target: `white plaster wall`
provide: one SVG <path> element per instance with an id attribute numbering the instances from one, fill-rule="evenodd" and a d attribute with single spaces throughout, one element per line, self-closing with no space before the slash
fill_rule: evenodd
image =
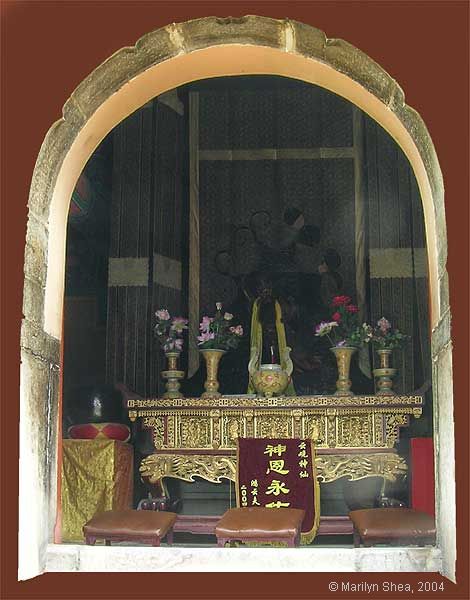
<path id="1" fill-rule="evenodd" d="M 437 390 L 436 396 L 439 400 L 436 404 L 435 426 L 436 480 L 436 501 L 437 543 L 442 550 L 443 561 L 442 572 L 450 575 L 451 580 L 455 581 L 456 546 L 455 524 L 456 520 L 455 472 L 455 462 L 454 421 L 452 395 L 452 364 L 451 343 L 449 342 L 442 350 L 434 360 L 434 385 Z"/>

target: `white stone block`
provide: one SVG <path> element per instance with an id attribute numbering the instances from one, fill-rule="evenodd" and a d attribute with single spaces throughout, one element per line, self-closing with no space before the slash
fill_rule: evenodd
<path id="1" fill-rule="evenodd" d="M 202 548 L 131 546 L 117 545 L 108 547 L 100 545 L 95 546 L 77 545 L 50 545 L 48 549 L 47 564 L 47 571 L 115 572 L 281 572 L 438 572 L 441 567 L 441 552 L 434 547 L 414 548 L 344 548 L 340 547 L 288 548 Z"/>

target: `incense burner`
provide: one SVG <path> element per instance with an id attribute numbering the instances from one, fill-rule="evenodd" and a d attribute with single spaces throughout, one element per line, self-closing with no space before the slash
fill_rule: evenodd
<path id="1" fill-rule="evenodd" d="M 278 396 L 283 394 L 289 384 L 291 377 L 279 364 L 262 364 L 259 368 L 251 374 L 251 380 L 253 385 L 258 393 L 266 397 Z"/>

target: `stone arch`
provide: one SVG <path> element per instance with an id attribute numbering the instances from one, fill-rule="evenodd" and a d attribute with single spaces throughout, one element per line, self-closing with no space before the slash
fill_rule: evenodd
<path id="1" fill-rule="evenodd" d="M 58 376 L 63 298 L 66 224 L 71 193 L 87 160 L 99 143 L 113 127 L 154 96 L 190 81 L 223 75 L 262 74 L 287 76 L 319 85 L 351 101 L 377 121 L 398 143 L 410 161 L 418 183 L 423 203 L 429 260 L 435 424 L 439 446 L 436 451 L 438 547 L 442 554 L 442 569 L 449 577 L 454 575 L 455 536 L 451 345 L 446 256 L 447 252 L 443 181 L 433 143 L 420 116 L 405 104 L 403 92 L 397 83 L 373 60 L 343 40 L 328 39 L 322 31 L 298 22 L 254 16 L 239 18 L 204 18 L 168 26 L 144 35 L 133 47 L 120 50 L 98 67 L 78 86 L 64 106 L 63 117 L 51 127 L 42 145 L 34 171 L 30 193 L 25 260 L 24 313 L 21 339 L 22 361 L 21 373 L 20 480 L 20 579 L 32 576 L 45 569 L 45 548 L 52 539 L 57 507 L 56 492 L 59 409 Z M 31 429 L 38 430 L 38 422 L 42 426 L 35 439 L 31 439 Z M 36 507 L 37 514 L 31 516 L 31 505 Z"/>

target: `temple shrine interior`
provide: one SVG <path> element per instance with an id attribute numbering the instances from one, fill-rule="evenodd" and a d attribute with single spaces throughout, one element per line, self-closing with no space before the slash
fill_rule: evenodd
<path id="1" fill-rule="evenodd" d="M 157 96 L 116 126 L 93 153 L 79 179 L 71 199 L 67 233 L 64 318 L 63 403 L 62 542 L 83 543 L 82 525 L 98 511 L 123 507 L 176 512 L 175 544 L 215 545 L 214 525 L 229 508 L 237 507 L 237 438 L 310 439 L 316 452 L 319 528 L 310 544 L 353 544 L 350 511 L 383 507 L 418 508 L 434 514 L 432 399 L 428 280 L 425 230 L 421 198 L 413 171 L 401 148 L 381 126 L 350 102 L 321 87 L 278 76 L 236 76 L 197 81 Z M 377 329 L 382 318 L 406 340 L 393 349 L 386 365 L 373 343 L 363 343 L 351 357 L 348 389 L 338 387 L 338 363 L 327 336 L 316 335 L 319 323 L 338 323 L 338 306 L 349 307 L 362 323 Z M 209 368 L 198 346 L 201 319 L 217 313 L 229 316 L 244 335 L 221 357 L 216 374 L 218 390 L 211 394 L 207 383 Z M 157 310 L 188 319 L 176 365 L 171 367 L 155 332 Z M 282 392 L 261 392 L 252 374 L 263 365 L 290 373 Z"/>

